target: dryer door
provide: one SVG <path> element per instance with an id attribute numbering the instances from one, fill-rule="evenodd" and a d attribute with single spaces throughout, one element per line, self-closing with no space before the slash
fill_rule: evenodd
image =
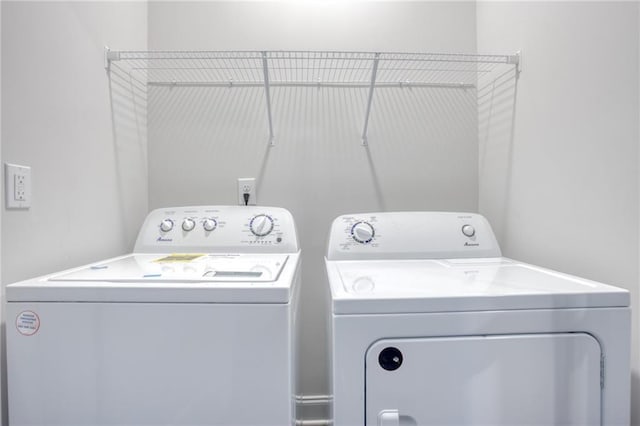
<path id="1" fill-rule="evenodd" d="M 601 413 L 601 348 L 596 338 L 584 333 L 560 333 L 556 334 L 534 334 L 429 338 L 391 339 L 380 340 L 373 344 L 366 353 L 366 425 L 371 426 L 428 425 L 490 425 L 494 426 L 533 425 L 600 425 Z"/>

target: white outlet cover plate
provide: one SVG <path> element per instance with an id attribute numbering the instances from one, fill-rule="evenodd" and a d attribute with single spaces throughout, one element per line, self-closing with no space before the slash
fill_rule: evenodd
<path id="1" fill-rule="evenodd" d="M 243 196 L 245 192 L 249 192 L 249 200 L 248 205 L 257 205 L 257 199 L 256 182 L 255 178 L 238 178 L 238 205 L 245 205 Z"/>
<path id="2" fill-rule="evenodd" d="M 16 164 L 5 163 L 5 203 L 7 209 L 28 209 L 31 205 L 31 168 L 27 166 L 15 165 Z M 17 182 L 21 176 L 22 178 L 22 184 L 18 186 Z"/>

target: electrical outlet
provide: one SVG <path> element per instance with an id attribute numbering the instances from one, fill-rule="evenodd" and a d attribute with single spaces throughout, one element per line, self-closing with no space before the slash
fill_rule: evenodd
<path id="1" fill-rule="evenodd" d="M 255 178 L 238 178 L 238 201 L 239 205 L 257 205 L 257 194 L 255 184 Z M 248 200 L 244 200 L 246 196 L 248 196 Z"/>
<path id="2" fill-rule="evenodd" d="M 17 165 L 13 164 L 5 163 L 5 192 L 6 208 L 13 209 L 28 209 L 31 204 L 31 171 L 30 167 Z"/>
<path id="3" fill-rule="evenodd" d="M 25 195 L 25 174 L 14 174 L 14 200 L 21 201 L 25 201 L 26 196 Z"/>

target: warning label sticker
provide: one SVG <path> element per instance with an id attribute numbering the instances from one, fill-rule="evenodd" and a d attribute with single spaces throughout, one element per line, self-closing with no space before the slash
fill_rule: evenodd
<path id="1" fill-rule="evenodd" d="M 17 315 L 16 322 L 16 327 L 19 333 L 26 336 L 31 336 L 38 332 L 40 325 L 40 320 L 38 316 L 35 312 L 31 311 L 24 311 Z"/>
<path id="2" fill-rule="evenodd" d="M 177 253 L 179 254 L 172 254 L 168 256 L 154 260 L 154 262 L 161 263 L 187 263 L 206 255 L 202 254 L 195 254 L 191 253 L 187 254 L 183 254 Z"/>

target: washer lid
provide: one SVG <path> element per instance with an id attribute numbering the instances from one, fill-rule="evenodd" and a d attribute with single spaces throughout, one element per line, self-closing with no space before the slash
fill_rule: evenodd
<path id="1" fill-rule="evenodd" d="M 191 302 L 214 303 L 285 303 L 289 301 L 294 272 L 299 255 L 273 254 L 132 254 L 45 277 L 13 284 L 7 287 L 7 301 L 14 301 L 143 302 Z"/>
<path id="2" fill-rule="evenodd" d="M 376 313 L 406 313 L 533 309 L 543 309 L 630 306 L 629 291 L 504 258 L 484 258 L 482 259 L 343 261 L 328 261 L 327 265 L 333 301 L 333 311 L 337 314 Z"/>

